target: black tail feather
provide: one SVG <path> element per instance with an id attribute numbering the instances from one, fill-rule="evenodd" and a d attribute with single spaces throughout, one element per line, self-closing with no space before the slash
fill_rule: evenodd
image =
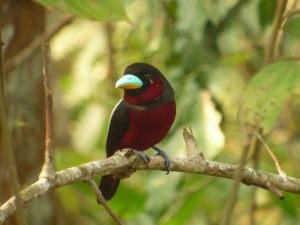
<path id="1" fill-rule="evenodd" d="M 103 176 L 100 182 L 99 187 L 100 191 L 101 191 L 103 196 L 107 201 L 111 199 L 113 197 L 117 190 L 120 182 L 120 179 L 117 178 L 112 175 L 105 175 L 107 176 Z"/>

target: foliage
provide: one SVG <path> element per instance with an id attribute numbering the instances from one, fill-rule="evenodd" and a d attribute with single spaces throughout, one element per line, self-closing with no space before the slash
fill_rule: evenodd
<path id="1" fill-rule="evenodd" d="M 245 91 L 241 106 L 241 117 L 244 123 L 246 123 L 251 126 L 261 128 L 265 132 L 269 132 L 274 126 L 278 120 L 278 116 L 282 110 L 283 106 L 287 103 L 287 97 L 291 97 L 300 86 L 300 64 L 293 62 L 279 62 L 266 67 L 259 71 L 251 81 L 248 87 Z"/>
<path id="2" fill-rule="evenodd" d="M 287 24 L 286 23 L 285 30 L 292 36 L 293 36 L 298 39 L 300 38 L 300 32 L 298 28 L 300 24 L 300 16 L 298 15 L 294 15 L 296 16 L 291 17 Z"/>
<path id="3" fill-rule="evenodd" d="M 91 19 L 105 21 L 107 20 L 112 21 L 117 20 L 126 19 L 126 14 L 121 0 L 103 0 L 99 1 L 85 0 L 81 0 L 80 2 L 76 0 L 38 0 L 36 1 L 44 5 L 61 11 L 70 13 L 74 15 Z"/>
<path id="4" fill-rule="evenodd" d="M 57 34 L 51 43 L 54 72 L 58 81 L 55 87 L 57 107 L 55 114 L 57 123 L 57 143 L 65 143 L 58 146 L 57 165 L 59 169 L 106 156 L 98 149 L 104 149 L 108 121 L 111 110 L 122 94 L 113 88 L 115 80 L 120 76 L 127 65 L 136 61 L 145 61 L 156 65 L 168 78 L 176 91 L 177 111 L 176 121 L 171 132 L 161 145 L 171 157 L 177 157 L 185 154 L 184 142 L 181 136 L 182 128 L 191 126 L 201 149 L 207 158 L 217 158 L 222 161 L 236 162 L 243 146 L 245 130 L 237 120 L 238 110 L 241 123 L 264 129 L 264 133 L 270 133 L 265 139 L 280 160 L 288 175 L 298 176 L 300 170 L 299 163 L 299 102 L 297 98 L 300 70 L 299 64 L 291 61 L 277 62 L 263 68 L 264 48 L 270 40 L 270 31 L 277 1 L 263 0 L 206 1 L 196 0 L 154 0 L 94 1 L 90 0 L 80 1 L 63 0 L 57 1 L 37 0 L 42 4 L 79 16 L 73 23 Z M 231 181 L 174 173 L 167 175 L 156 172 L 140 172 L 123 181 L 117 195 L 110 203 L 113 209 L 129 224 L 173 224 L 217 224 L 224 207 L 230 189 Z M 284 201 L 278 201 L 274 195 L 259 189 L 257 197 L 257 224 L 296 224 L 300 214 L 299 196 L 287 194 Z M 57 192 L 64 206 L 77 215 L 87 224 L 114 224 L 100 206 L 96 204 L 94 195 L 82 183 L 61 189 Z M 285 28 L 286 32 L 282 38 L 282 57 L 297 56 L 299 49 L 297 42 L 299 35 L 299 17 L 291 17 Z M 251 196 L 250 187 L 242 187 L 234 219 L 231 224 L 249 224 L 249 216 Z M 261 168 L 275 172 L 274 165 L 264 151 L 261 158 Z M 93 21 L 83 18 L 91 18 L 95 20 L 117 22 L 105 22 Z"/>

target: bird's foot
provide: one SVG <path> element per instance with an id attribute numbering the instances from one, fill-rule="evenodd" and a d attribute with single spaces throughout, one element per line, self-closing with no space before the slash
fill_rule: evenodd
<path id="1" fill-rule="evenodd" d="M 144 152 L 133 149 L 129 149 L 132 153 L 138 156 L 147 164 L 150 162 L 150 157 L 146 154 Z"/>
<path id="2" fill-rule="evenodd" d="M 159 148 L 155 146 L 151 147 L 158 153 L 155 155 L 160 155 L 164 160 L 165 168 L 167 172 L 167 174 L 169 174 L 171 166 L 171 162 L 168 156 L 164 151 Z"/>

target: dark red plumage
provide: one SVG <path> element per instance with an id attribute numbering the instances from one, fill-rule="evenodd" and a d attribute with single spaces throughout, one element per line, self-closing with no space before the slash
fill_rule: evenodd
<path id="1" fill-rule="evenodd" d="M 128 94 L 125 92 L 124 98 L 126 102 L 127 102 L 130 104 L 137 105 L 149 103 L 157 98 L 162 94 L 164 86 L 162 81 L 158 78 L 153 78 L 152 81 L 154 83 L 150 83 L 151 85 L 145 90 L 137 95 L 131 96 L 133 95 Z"/>
<path id="2" fill-rule="evenodd" d="M 169 130 L 174 120 L 175 116 L 175 102 L 173 101 L 169 103 L 160 107 L 155 108 L 142 111 L 130 111 L 130 117 L 131 125 L 129 129 L 121 140 L 119 147 L 121 149 L 127 148 L 131 148 L 142 151 L 147 149 L 158 143 L 165 137 Z"/>
<path id="3" fill-rule="evenodd" d="M 174 92 L 168 81 L 165 78 L 157 68 L 145 63 L 136 63 L 127 67 L 123 75 L 131 74 L 139 78 L 143 84 L 140 88 L 132 89 L 125 89 L 124 98 L 116 106 L 112 113 L 107 139 L 106 148 L 107 157 L 111 156 L 118 150 L 126 148 L 130 148 L 135 150 L 142 151 L 152 147 L 161 141 L 166 135 L 171 127 L 176 115 L 176 106 L 174 98 Z M 109 175 L 102 177 L 101 182 L 99 187 L 106 200 L 111 199 L 116 191 L 120 180 L 112 175 Z"/>

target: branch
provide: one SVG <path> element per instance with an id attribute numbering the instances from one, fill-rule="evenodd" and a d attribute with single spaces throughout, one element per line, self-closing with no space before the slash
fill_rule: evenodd
<path id="1" fill-rule="evenodd" d="M 3 150 L 3 155 L 6 159 L 3 161 L 7 161 L 7 167 L 10 178 L 9 188 L 11 188 L 16 197 L 15 198 L 16 216 L 17 224 L 22 225 L 27 225 L 27 222 L 22 205 L 20 193 L 19 194 L 20 189 L 20 185 L 18 177 L 17 168 L 13 150 L 12 143 L 12 135 L 10 123 L 9 116 L 7 112 L 7 101 L 5 97 L 4 82 L 3 60 L 2 51 L 3 44 L 2 39 L 2 27 L 0 27 L 0 151 Z M 2 0 L 0 3 L 0 11 L 2 11 Z"/>
<path id="2" fill-rule="evenodd" d="M 285 25 L 291 17 L 295 16 L 300 14 L 300 9 L 298 8 L 296 9 L 292 9 L 288 11 L 287 12 L 284 17 L 283 19 L 282 26 L 283 28 Z"/>
<path id="3" fill-rule="evenodd" d="M 68 15 L 64 17 L 58 22 L 58 23 L 49 30 L 44 33 L 30 44 L 30 45 L 25 48 L 18 54 L 14 57 L 10 59 L 7 60 L 4 64 L 4 70 L 7 71 L 11 70 L 19 65 L 33 54 L 33 52 L 39 48 L 42 42 L 49 42 L 52 37 L 56 34 L 65 26 L 71 22 L 73 18 L 73 17 Z"/>
<path id="4" fill-rule="evenodd" d="M 116 74 L 115 57 L 115 47 L 113 42 L 114 32 L 114 24 L 111 22 L 107 22 L 104 24 L 104 28 L 107 41 L 107 66 L 108 69 L 106 77 L 114 84 L 116 81 L 115 76 L 117 73 Z"/>
<path id="5" fill-rule="evenodd" d="M 20 194 L 23 206 L 26 206 L 39 197 L 40 197 L 57 188 L 77 182 L 90 180 L 96 177 L 105 175 L 128 169 L 143 170 L 165 170 L 164 160 L 158 156 L 154 156 L 150 157 L 150 164 L 146 165 L 135 155 L 127 156 L 129 155 L 127 150 L 118 151 L 114 156 L 106 159 L 91 162 L 59 171 L 55 173 L 55 179 L 49 180 L 42 178 L 28 187 L 22 190 Z M 237 169 L 236 165 L 229 164 L 215 161 L 204 160 L 199 153 L 198 157 L 194 155 L 190 157 L 171 159 L 171 171 L 199 174 L 230 179 L 234 179 Z M 285 180 L 281 177 L 275 174 L 249 168 L 244 168 L 242 172 L 241 182 L 247 185 L 254 185 L 270 191 L 270 187 L 274 187 L 279 190 L 295 193 L 300 195 L 300 180 L 290 177 Z M 16 209 L 16 201 L 15 197 L 12 197 L 0 207 L 0 224 L 2 224 L 9 216 L 13 214 Z"/>
<path id="6" fill-rule="evenodd" d="M 271 62 L 274 58 L 275 57 L 275 53 L 277 52 L 279 47 L 278 44 L 278 39 L 281 31 L 283 20 L 284 22 L 284 15 L 287 3 L 288 0 L 280 0 L 277 2 L 277 6 L 275 16 L 273 22 L 272 32 L 270 41 L 269 41 L 268 45 L 265 50 L 265 56 L 264 63 L 267 64 Z"/>
<path id="7" fill-rule="evenodd" d="M 54 166 L 54 134 L 53 111 L 53 103 L 52 92 L 50 84 L 49 72 L 50 56 L 49 44 L 45 43 L 42 45 L 43 55 L 43 78 L 44 84 L 45 106 L 45 156 L 44 162 L 39 178 L 44 178 L 53 179 L 55 171 Z"/>
<path id="8" fill-rule="evenodd" d="M 247 158 L 249 154 L 252 150 L 256 148 L 256 143 L 257 145 L 256 137 L 252 138 L 249 136 L 247 136 L 247 139 L 241 155 L 237 169 L 234 177 L 234 181 L 231 189 L 230 194 L 225 206 L 222 217 L 221 218 L 220 225 L 226 225 L 230 224 L 230 220 L 231 220 L 234 209 L 235 206 L 238 198 L 239 188 L 240 190 L 240 184 L 243 177 L 243 173 L 245 166 L 247 162 Z"/>
<path id="9" fill-rule="evenodd" d="M 251 204 L 249 214 L 249 221 L 250 225 L 254 225 L 256 224 L 255 213 L 256 215 L 257 205 L 257 187 L 253 186 L 250 193 Z M 253 164 L 253 168 L 258 170 L 260 162 L 261 158 L 260 159 L 261 154 L 261 150 L 259 147 L 259 143 L 257 143 L 256 148 L 255 148 L 251 158 L 252 158 Z"/>
<path id="10" fill-rule="evenodd" d="M 107 202 L 103 196 L 101 192 L 97 186 L 94 180 L 88 180 L 90 181 L 86 181 L 87 185 L 93 190 L 96 195 L 99 202 L 100 202 L 111 217 L 116 223 L 116 224 L 120 225 L 124 225 L 123 221 L 117 216 L 109 206 Z"/>
<path id="11" fill-rule="evenodd" d="M 262 144 L 266 150 L 268 154 L 269 154 L 275 165 L 279 175 L 284 178 L 286 177 L 286 174 L 283 169 L 280 162 L 270 148 L 265 142 L 260 134 L 256 132 L 255 134 Z"/>
<path id="12" fill-rule="evenodd" d="M 185 142 L 185 143 L 187 147 L 187 156 L 191 156 L 196 155 L 196 156 L 200 154 L 200 157 L 202 157 L 204 161 L 205 160 L 203 155 L 200 151 L 199 153 L 198 147 L 196 143 L 195 139 L 193 135 L 191 127 L 187 128 L 189 129 L 185 128 L 183 130 L 183 135 Z"/>
<path id="13" fill-rule="evenodd" d="M 208 177 L 205 179 L 200 179 L 195 183 L 186 188 L 185 190 L 180 193 L 177 194 L 168 208 L 164 214 L 160 217 L 158 222 L 156 223 L 159 224 L 167 224 L 167 222 L 176 216 L 178 212 L 189 199 L 193 198 L 194 193 L 195 194 L 201 189 L 218 180 L 214 177 Z"/>

